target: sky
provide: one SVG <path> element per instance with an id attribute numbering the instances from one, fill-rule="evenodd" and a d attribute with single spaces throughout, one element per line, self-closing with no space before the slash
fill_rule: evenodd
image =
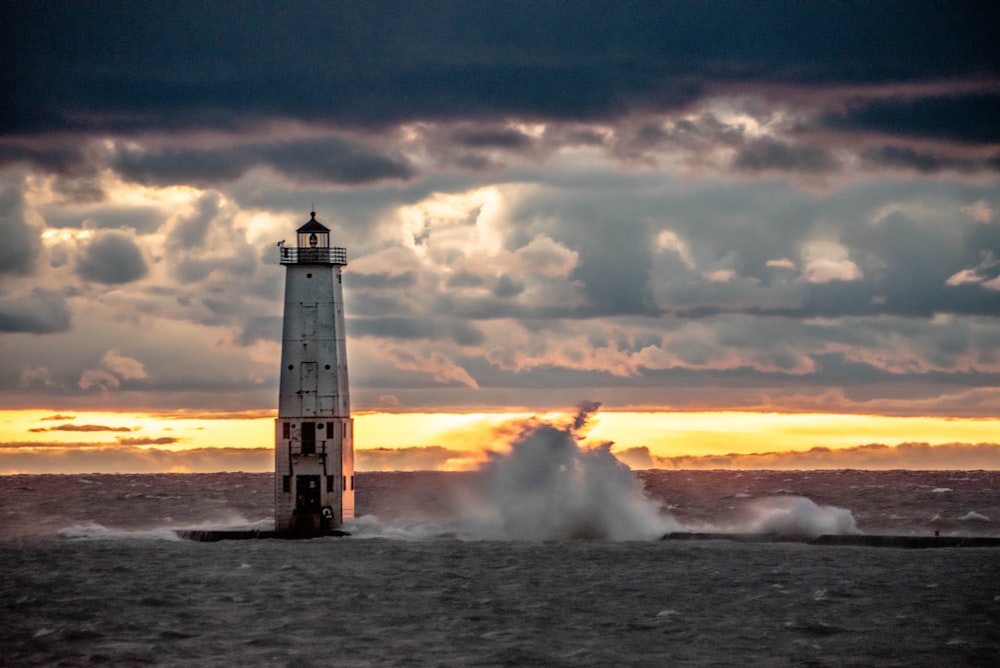
<path id="1" fill-rule="evenodd" d="M 170 2 L 3 2 L 0 40 L 0 472 L 268 469 L 276 409 L 283 277 L 276 246 L 315 212 L 350 257 L 344 278 L 350 378 L 360 468 L 468 468 L 523 420 L 572 416 L 583 402 L 600 402 L 588 439 L 608 442 L 632 466 L 749 467 L 1000 468 L 1000 134 L 1000 10 L 994 2 L 581 2 Z"/>

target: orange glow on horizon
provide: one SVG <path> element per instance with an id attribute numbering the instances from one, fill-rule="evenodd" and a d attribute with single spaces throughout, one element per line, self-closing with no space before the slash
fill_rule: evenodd
<path id="1" fill-rule="evenodd" d="M 836 449 L 872 443 L 891 445 L 907 442 L 924 442 L 932 444 L 996 442 L 1000 429 L 999 418 L 892 417 L 875 415 L 726 412 L 631 412 L 601 411 L 593 417 L 586 430 L 585 444 L 613 441 L 615 450 L 646 446 L 654 456 L 669 457 L 802 451 L 817 447 Z M 0 412 L 0 442 L 8 444 L 7 450 L 65 444 L 70 447 L 131 445 L 176 451 L 198 448 L 270 448 L 273 444 L 273 416 L 256 413 L 240 414 L 164 415 L 123 412 L 15 410 Z M 354 416 L 356 449 L 442 447 L 460 451 L 481 452 L 505 445 L 498 432 L 504 425 L 533 417 L 530 413 L 479 413 L 362 413 Z M 536 414 L 540 419 L 568 421 L 572 415 L 564 413 Z"/>

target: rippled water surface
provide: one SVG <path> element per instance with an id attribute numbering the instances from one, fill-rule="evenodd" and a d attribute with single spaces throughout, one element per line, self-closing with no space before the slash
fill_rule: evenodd
<path id="1" fill-rule="evenodd" d="M 4 514 L 0 542 L 0 652 L 4 665 L 428 665 L 520 665 L 1000 666 L 1000 551 L 991 548 L 914 550 L 720 542 L 460 540 L 427 527 L 441 526 L 476 480 L 447 474 L 368 474 L 358 507 L 381 516 L 347 539 L 198 543 L 175 540 L 168 527 L 205 522 L 265 522 L 269 511 L 269 477 L 229 473 L 216 476 L 17 476 L 0 479 Z M 891 514 L 905 531 L 964 531 L 971 522 L 980 534 L 992 531 L 997 489 L 974 473 L 881 474 L 839 473 L 718 475 L 672 474 L 641 474 L 683 522 L 738 522 L 741 503 L 765 494 L 796 494 L 851 509 L 863 530 L 884 523 Z M 961 487 L 965 477 L 981 487 L 978 496 Z M 987 520 L 957 519 L 973 511 Z"/>

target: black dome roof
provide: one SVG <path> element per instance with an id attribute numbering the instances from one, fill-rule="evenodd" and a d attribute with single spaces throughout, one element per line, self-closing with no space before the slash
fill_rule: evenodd
<path id="1" fill-rule="evenodd" d="M 297 230 L 297 233 L 326 232 L 328 233 L 331 230 L 315 219 L 315 212 L 311 212 L 311 219 Z"/>

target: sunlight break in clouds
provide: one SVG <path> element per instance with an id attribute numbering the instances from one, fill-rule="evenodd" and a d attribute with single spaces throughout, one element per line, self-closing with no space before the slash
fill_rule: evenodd
<path id="1" fill-rule="evenodd" d="M 627 413 L 606 411 L 590 416 L 585 428 L 574 432 L 583 448 L 612 443 L 610 452 L 633 468 L 751 469 L 866 468 L 997 469 L 1000 465 L 1000 444 L 991 441 L 1000 431 L 1000 420 L 967 420 L 840 415 L 744 413 Z M 33 410 L 16 414 L 0 412 L 0 473 L 200 471 L 228 470 L 273 471 L 273 416 L 147 415 L 83 412 L 70 415 Z M 571 413 L 468 414 L 362 413 L 355 415 L 358 470 L 473 470 L 489 458 L 491 452 L 504 451 L 528 423 L 567 425 L 575 420 Z M 904 445 L 862 445 L 858 443 L 900 443 Z M 107 434 L 129 433 L 112 440 Z"/>

